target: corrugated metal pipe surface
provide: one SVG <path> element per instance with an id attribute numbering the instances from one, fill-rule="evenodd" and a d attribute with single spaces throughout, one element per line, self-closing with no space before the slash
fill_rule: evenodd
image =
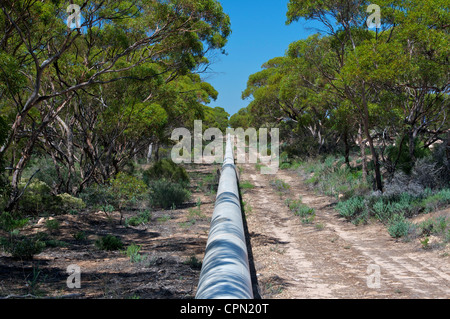
<path id="1" fill-rule="evenodd" d="M 225 156 L 220 178 L 214 212 L 212 218 L 210 231 L 196 296 L 196 299 L 253 299 L 253 295 L 247 249 L 241 209 L 237 175 L 235 166 L 231 138 L 228 134 L 227 140 Z"/>

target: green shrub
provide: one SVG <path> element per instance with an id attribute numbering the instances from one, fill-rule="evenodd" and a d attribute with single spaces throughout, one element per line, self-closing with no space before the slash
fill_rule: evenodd
<path id="1" fill-rule="evenodd" d="M 337 204 L 336 209 L 342 217 L 346 218 L 347 220 L 351 220 L 359 215 L 368 213 L 367 212 L 367 207 L 365 203 L 364 197 L 358 196 L 359 197 L 354 197 L 349 199 L 345 201 L 342 201 Z"/>
<path id="2" fill-rule="evenodd" d="M 123 173 L 119 173 L 115 178 L 110 181 L 111 186 L 111 191 L 114 197 L 115 208 L 119 211 L 120 215 L 120 223 L 122 223 L 123 214 L 122 211 L 125 208 L 129 207 L 144 196 L 147 192 L 147 188 L 146 184 L 142 181 L 132 176 Z"/>
<path id="3" fill-rule="evenodd" d="M 134 216 L 130 218 L 125 219 L 125 225 L 128 226 L 138 226 L 140 225 L 149 223 L 151 220 L 152 216 L 150 212 L 151 211 L 146 210 L 146 211 L 139 213 L 139 215 L 138 216 Z"/>
<path id="4" fill-rule="evenodd" d="M 47 233 L 43 232 L 39 232 L 31 238 L 36 241 L 39 241 L 45 244 L 45 247 L 66 247 L 69 245 L 66 242 L 51 238 L 53 237 Z"/>
<path id="5" fill-rule="evenodd" d="M 382 199 L 378 199 L 372 207 L 372 209 L 374 213 L 376 218 L 381 221 L 385 221 L 389 220 L 392 216 L 392 206 L 389 204 L 391 203 L 385 204 Z"/>
<path id="6" fill-rule="evenodd" d="M 191 224 L 195 224 L 197 221 L 198 220 L 202 220 L 206 219 L 207 216 L 203 214 L 202 213 L 200 207 L 196 207 L 198 208 L 190 208 L 188 212 L 187 218 L 188 220 Z"/>
<path id="7" fill-rule="evenodd" d="M 411 228 L 411 223 L 407 221 L 405 217 L 401 214 L 396 214 L 389 220 L 388 231 L 391 236 L 391 237 L 396 238 L 406 237 L 409 233 Z"/>
<path id="8" fill-rule="evenodd" d="M 157 162 L 149 169 L 143 172 L 143 180 L 149 187 L 152 182 L 157 180 L 164 179 L 175 183 L 179 183 L 185 185 L 189 184 L 190 180 L 188 175 L 185 169 L 181 166 L 175 163 L 170 159 L 164 159 Z"/>
<path id="9" fill-rule="evenodd" d="M 147 188 L 144 182 L 132 176 L 120 172 L 117 176 L 110 181 L 111 185 L 111 190 L 116 200 L 116 207 L 119 211 L 123 208 L 130 206 L 130 204 L 135 203 L 138 199 L 142 198 L 147 191 Z"/>
<path id="10" fill-rule="evenodd" d="M 301 172 L 307 176 L 306 183 L 319 192 L 328 196 L 332 196 L 338 198 L 341 194 L 346 199 L 356 196 L 366 195 L 369 192 L 370 188 L 367 182 L 362 179 L 362 170 L 354 168 L 351 168 L 344 164 L 345 158 L 341 157 L 337 158 L 333 156 L 329 156 L 323 161 L 313 160 L 303 163 Z M 314 176 L 309 176 L 312 172 Z"/>
<path id="11" fill-rule="evenodd" d="M 30 183 L 24 193 L 20 199 L 18 203 L 18 209 L 21 213 L 30 214 L 39 214 L 43 212 L 56 212 L 60 209 L 62 201 L 60 197 L 53 195 L 50 187 L 45 183 L 41 181 L 35 181 Z M 25 187 L 25 183 L 21 183 L 19 187 L 21 190 Z"/>
<path id="12" fill-rule="evenodd" d="M 106 235 L 105 237 L 101 237 L 96 240 L 95 245 L 98 249 L 103 250 L 111 251 L 118 250 L 123 248 L 123 244 L 120 238 L 116 237 L 112 235 Z"/>
<path id="13" fill-rule="evenodd" d="M 83 190 L 80 194 L 80 198 L 85 202 L 88 207 L 95 208 L 101 208 L 105 207 L 109 205 L 114 206 L 116 205 L 116 198 L 111 189 L 110 185 L 106 184 L 105 185 L 93 184 Z"/>
<path id="14" fill-rule="evenodd" d="M 315 210 L 312 208 L 311 208 L 304 204 L 303 204 L 299 206 L 295 213 L 296 216 L 305 217 L 310 216 L 308 215 L 313 215 L 315 214 Z"/>
<path id="15" fill-rule="evenodd" d="M 51 156 L 45 156 L 37 155 L 32 157 L 26 168 L 23 173 L 22 178 L 27 181 L 39 168 L 39 171 L 34 175 L 34 179 L 41 181 L 45 183 L 50 187 L 54 187 L 61 182 L 64 182 L 64 186 L 69 179 L 69 168 L 65 165 L 60 165 L 57 170 Z M 78 186 L 81 182 L 81 178 L 79 174 L 71 174 L 69 186 L 68 184 L 66 189 L 70 189 L 74 186 Z M 78 173 L 80 171 L 78 163 L 75 163 L 75 169 Z"/>
<path id="16" fill-rule="evenodd" d="M 60 226 L 60 224 L 57 220 L 53 219 L 48 219 L 45 224 L 47 229 L 51 232 L 53 232 L 59 230 Z"/>
<path id="17" fill-rule="evenodd" d="M 201 191 L 206 192 L 212 195 L 217 193 L 218 185 L 220 176 L 218 174 L 214 174 L 212 173 L 201 177 L 201 178 L 198 182 L 198 190 Z"/>
<path id="18" fill-rule="evenodd" d="M 0 229 L 2 229 L 8 232 L 11 232 L 17 229 L 23 228 L 29 221 L 28 217 L 24 219 L 22 218 L 16 218 L 8 212 L 2 212 L 4 213 L 0 213 Z"/>
<path id="19" fill-rule="evenodd" d="M 410 174 L 414 166 L 414 163 L 410 155 L 409 150 L 409 137 L 404 137 L 403 145 L 400 151 L 401 139 L 403 138 L 399 136 L 395 144 L 386 148 L 386 153 L 389 161 L 393 163 L 397 160 L 397 168 L 401 169 L 405 174 Z M 424 143 L 419 140 L 420 139 L 415 139 L 414 142 L 415 146 L 415 150 L 414 155 L 416 159 L 424 158 L 430 155 L 430 149 L 422 147 Z"/>
<path id="20" fill-rule="evenodd" d="M 141 246 L 137 245 L 134 243 L 127 247 L 126 254 L 130 259 L 131 262 L 134 263 L 141 262 L 145 260 L 146 259 L 144 256 L 140 255 Z"/>
<path id="21" fill-rule="evenodd" d="M 425 239 L 420 241 L 422 245 L 422 248 L 426 250 L 429 249 L 430 249 L 429 242 L 430 238 L 428 236 L 426 237 L 425 238 Z"/>
<path id="22" fill-rule="evenodd" d="M 277 180 L 272 180 L 268 183 L 279 192 L 285 193 L 289 191 L 290 189 L 290 185 L 283 181 L 284 180 L 276 179 Z"/>
<path id="23" fill-rule="evenodd" d="M 433 235 L 431 234 L 438 235 L 445 235 L 445 233 L 449 225 L 447 218 L 445 216 L 441 216 L 441 217 L 434 218 L 430 218 L 424 221 L 419 224 L 419 228 L 421 231 L 421 235 L 428 236 Z"/>
<path id="24" fill-rule="evenodd" d="M 450 204 L 450 189 L 446 188 L 448 189 L 443 189 L 434 194 L 427 196 L 421 201 L 420 200 L 419 206 L 423 209 L 425 213 L 428 213 Z"/>
<path id="25" fill-rule="evenodd" d="M 391 198 L 387 198 L 391 203 L 393 212 L 396 213 L 402 213 L 406 216 L 412 216 L 418 213 L 419 209 L 416 203 L 417 203 L 417 197 L 405 192 L 396 197 Z"/>
<path id="26" fill-rule="evenodd" d="M 57 196 L 60 200 L 61 204 L 60 203 L 60 208 L 65 212 L 69 212 L 75 210 L 79 210 L 83 209 L 87 206 L 86 205 L 81 198 L 78 198 L 66 193 L 65 193 L 57 195 Z"/>
<path id="27" fill-rule="evenodd" d="M 120 222 L 122 222 L 123 214 L 122 210 L 130 207 L 140 199 L 142 199 L 148 190 L 144 182 L 133 176 L 122 173 L 119 173 L 116 177 L 111 179 L 108 184 L 102 185 L 93 185 L 83 191 L 83 193 L 79 196 L 86 202 L 88 206 L 106 211 L 110 208 L 116 209 L 120 214 Z"/>
<path id="28" fill-rule="evenodd" d="M 189 265 L 192 269 L 196 269 L 200 270 L 202 267 L 202 262 L 198 260 L 196 256 L 194 255 L 193 255 L 187 259 L 186 260 L 184 263 L 184 264 Z"/>
<path id="29" fill-rule="evenodd" d="M 301 199 L 297 200 L 287 199 L 285 202 L 288 206 L 290 210 L 295 214 L 293 215 L 299 216 L 301 219 L 303 224 L 309 224 L 313 222 L 316 216 L 314 208 L 311 208 L 305 204 L 303 204 Z"/>
<path id="30" fill-rule="evenodd" d="M 46 246 L 45 242 L 35 238 L 13 235 L 8 238 L 0 238 L 0 245 L 3 247 L 4 251 L 11 254 L 13 258 L 21 259 L 25 260 L 29 260 L 33 259 L 33 256 L 42 252 Z"/>
<path id="31" fill-rule="evenodd" d="M 151 202 L 154 207 L 159 207 L 165 209 L 169 209 L 174 206 L 178 206 L 189 200 L 191 195 L 189 191 L 184 188 L 182 184 L 174 183 L 164 179 L 152 182 L 150 186 L 151 190 L 150 198 Z"/>
<path id="32" fill-rule="evenodd" d="M 86 238 L 86 233 L 83 231 L 79 231 L 77 232 L 72 235 L 75 240 L 78 241 L 84 241 Z"/>
<path id="33" fill-rule="evenodd" d="M 252 189 L 256 187 L 251 183 L 252 182 L 247 181 L 243 181 L 239 183 L 239 186 L 241 190 Z"/>
<path id="34" fill-rule="evenodd" d="M 446 229 L 449 227 L 449 223 L 448 220 L 445 216 L 441 216 L 436 219 L 436 225 L 437 233 L 445 233 Z"/>
<path id="35" fill-rule="evenodd" d="M 379 196 L 374 204 L 369 198 L 368 203 L 369 207 L 376 218 L 382 222 L 386 222 L 395 214 L 403 214 L 406 216 L 412 216 L 418 212 L 418 207 L 416 204 L 417 198 L 407 193 L 403 193 L 398 196 Z"/>

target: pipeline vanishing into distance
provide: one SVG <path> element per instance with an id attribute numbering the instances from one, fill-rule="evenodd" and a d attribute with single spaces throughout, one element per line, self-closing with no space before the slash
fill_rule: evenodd
<path id="1" fill-rule="evenodd" d="M 214 212 L 212 217 L 209 235 L 204 258 L 198 287 L 196 295 L 196 299 L 254 299 L 253 294 L 247 248 L 241 209 L 237 175 L 233 152 L 230 133 L 227 137 L 225 156 L 219 183 Z"/>

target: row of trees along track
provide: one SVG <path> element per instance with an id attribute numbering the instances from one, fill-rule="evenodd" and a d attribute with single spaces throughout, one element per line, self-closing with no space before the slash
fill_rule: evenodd
<path id="1" fill-rule="evenodd" d="M 335 152 L 339 146 L 344 149 L 347 165 L 350 166 L 349 154 L 354 145 L 358 145 L 361 151 L 364 178 L 369 175 L 376 190 L 383 192 L 382 165 L 391 177 L 400 167 L 406 156 L 412 164 L 436 142 L 444 142 L 450 146 L 449 118 L 448 113 L 450 102 L 449 96 L 450 80 L 449 63 L 450 49 L 448 2 L 439 0 L 427 1 L 416 0 L 394 3 L 388 0 L 376 2 L 381 8 L 381 29 L 369 30 L 366 26 L 368 1 L 311 1 L 290 0 L 288 5 L 287 24 L 303 19 L 320 24 L 323 32 L 292 43 L 284 56 L 271 59 L 262 66 L 263 70 L 250 76 L 242 98 L 253 98 L 247 107 L 231 118 L 232 126 L 253 127 L 278 126 L 290 150 L 294 150 L 301 156 Z M 366 153 L 367 144 L 370 149 L 370 159 Z M 450 160 L 450 147 L 447 151 L 447 159 Z M 388 153 L 394 147 L 396 151 Z"/>
<path id="2" fill-rule="evenodd" d="M 19 191 L 19 183 L 24 169 L 36 152 L 50 156 L 58 171 L 58 180 L 53 187 L 55 193 L 66 192 L 76 195 L 85 187 L 93 183 L 103 183 L 123 168 L 129 159 L 138 154 L 144 154 L 150 142 L 163 143 L 170 129 L 184 124 L 192 118 L 204 117 L 209 110 L 204 104 L 217 97 L 217 93 L 212 86 L 201 80 L 199 74 L 208 68 L 207 53 L 223 49 L 231 30 L 229 17 L 223 11 L 219 2 L 212 0 L 200 1 L 79 1 L 83 23 L 79 29 L 69 29 L 66 24 L 68 2 L 17 1 L 6 0 L 0 2 L 0 104 L 3 126 L 8 127 L 0 148 L 0 155 L 10 166 L 10 193 L 5 210 L 12 210 L 23 192 Z"/>

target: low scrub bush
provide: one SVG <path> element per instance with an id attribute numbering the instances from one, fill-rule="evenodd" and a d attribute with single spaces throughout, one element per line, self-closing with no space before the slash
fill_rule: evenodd
<path id="1" fill-rule="evenodd" d="M 38 232 L 32 237 L 33 239 L 34 240 L 42 242 L 45 244 L 45 247 L 53 248 L 56 247 L 66 247 L 69 245 L 66 242 L 52 238 L 51 235 L 45 232 Z"/>
<path id="2" fill-rule="evenodd" d="M 143 181 L 133 176 L 123 173 L 119 173 L 116 177 L 111 179 L 108 184 L 100 185 L 93 185 L 83 191 L 83 192 L 80 196 L 87 204 L 89 206 L 95 209 L 100 209 L 106 212 L 112 208 L 117 210 L 121 216 L 120 221 L 122 223 L 123 209 L 131 208 L 139 200 L 144 198 L 148 191 L 147 187 Z"/>
<path id="3" fill-rule="evenodd" d="M 367 219 L 372 216 L 383 223 L 387 223 L 396 215 L 401 215 L 407 217 L 411 217 L 421 213 L 428 213 L 437 209 L 450 205 L 450 189 L 445 189 L 435 192 L 427 189 L 417 196 L 407 192 L 394 195 L 390 194 L 376 194 L 369 196 L 361 196 L 342 201 L 337 204 L 336 208 L 340 215 L 351 221 Z"/>
<path id="4" fill-rule="evenodd" d="M 301 173 L 306 175 L 313 174 L 312 176 L 308 176 L 306 183 L 320 193 L 338 198 L 340 195 L 347 199 L 353 196 L 361 196 L 366 194 L 369 192 L 370 188 L 367 182 L 363 181 L 362 176 L 362 170 L 348 167 L 345 163 L 344 157 L 338 158 L 329 155 L 324 161 L 312 160 L 302 163 L 301 168 Z"/>
<path id="5" fill-rule="evenodd" d="M 239 186 L 241 190 L 245 190 L 250 189 L 256 188 L 255 187 L 251 182 L 247 181 L 243 181 L 239 183 Z"/>
<path id="6" fill-rule="evenodd" d="M 337 204 L 336 208 L 340 215 L 348 220 L 352 220 L 358 218 L 360 214 L 361 215 L 366 215 L 368 210 L 365 199 L 361 196 L 357 196 L 349 199 L 345 201 L 342 201 Z"/>
<path id="7" fill-rule="evenodd" d="M 53 219 L 50 219 L 46 221 L 45 225 L 47 229 L 51 232 L 55 232 L 59 230 L 60 226 L 60 224 L 57 220 Z"/>
<path id="8" fill-rule="evenodd" d="M 146 210 L 146 211 L 139 213 L 138 216 L 134 216 L 130 218 L 126 218 L 125 221 L 125 226 L 138 226 L 140 225 L 149 223 L 151 220 L 152 216 L 150 211 Z"/>
<path id="9" fill-rule="evenodd" d="M 95 245 L 98 249 L 110 251 L 119 250 L 123 248 L 123 244 L 120 238 L 116 237 L 112 235 L 106 235 L 106 236 L 98 238 L 95 243 Z"/>
<path id="10" fill-rule="evenodd" d="M 189 223 L 191 224 L 195 224 L 197 221 L 198 220 L 204 220 L 208 217 L 202 213 L 200 208 L 199 207 L 197 208 L 190 208 L 188 212 L 187 218 Z"/>
<path id="11" fill-rule="evenodd" d="M 7 232 L 11 232 L 17 229 L 23 228 L 24 226 L 28 224 L 29 220 L 28 218 L 19 218 L 15 216 L 8 212 L 2 212 L 4 213 L 0 213 L 0 229 L 1 229 Z"/>
<path id="12" fill-rule="evenodd" d="M 187 265 L 188 265 L 193 269 L 200 270 L 202 267 L 202 262 L 200 260 L 199 261 L 195 255 L 192 255 L 192 256 L 185 260 L 184 264 Z"/>
<path id="13" fill-rule="evenodd" d="M 66 165 L 59 165 L 58 170 L 57 170 L 53 161 L 50 156 L 44 156 L 38 155 L 32 157 L 27 167 L 24 171 L 22 176 L 23 180 L 27 180 L 36 172 L 37 172 L 34 176 L 34 178 L 45 183 L 54 190 L 56 191 L 58 187 L 58 184 L 62 182 L 64 185 L 68 182 L 69 170 Z M 70 182 L 66 189 L 70 189 L 74 186 L 78 186 L 81 182 L 80 174 L 71 174 Z M 75 167 L 77 173 L 79 170 L 79 166 L 76 162 Z"/>
<path id="14" fill-rule="evenodd" d="M 157 162 L 149 169 L 143 172 L 143 179 L 145 183 L 149 186 L 154 181 L 162 179 L 165 179 L 172 182 L 186 185 L 189 184 L 190 180 L 185 168 L 175 163 L 169 159 L 164 159 Z"/>
<path id="15" fill-rule="evenodd" d="M 155 207 L 166 209 L 170 209 L 174 206 L 178 206 L 189 200 L 191 196 L 190 192 L 181 184 L 171 182 L 164 179 L 162 180 L 155 181 L 150 184 L 151 191 L 150 196 L 151 204 Z"/>
<path id="16" fill-rule="evenodd" d="M 133 176 L 122 173 L 120 173 L 110 181 L 110 187 L 113 194 L 114 199 L 115 207 L 120 213 L 120 222 L 122 222 L 123 215 L 122 210 L 130 207 L 134 204 L 140 199 L 144 197 L 148 190 L 144 182 L 140 180 Z"/>
<path id="17" fill-rule="evenodd" d="M 198 191 L 202 191 L 212 195 L 217 193 L 220 176 L 219 174 L 208 174 L 206 175 L 201 177 L 197 184 L 197 187 Z"/>
<path id="18" fill-rule="evenodd" d="M 304 224 L 309 224 L 313 222 L 315 218 L 316 214 L 315 213 L 315 209 L 310 207 L 303 203 L 301 199 L 297 200 L 296 200 L 287 199 L 285 202 L 288 206 L 290 210 L 295 214 L 293 215 L 299 216 Z"/>
<path id="19" fill-rule="evenodd" d="M 44 212 L 56 214 L 64 214 L 74 210 L 78 211 L 86 207 L 86 206 L 82 199 L 70 195 L 65 193 L 63 194 L 54 195 L 50 187 L 45 182 L 39 181 L 34 181 L 28 185 L 18 203 L 17 209 L 21 214 L 38 215 Z M 20 184 L 21 190 L 26 186 L 25 182 Z"/>
<path id="20" fill-rule="evenodd" d="M 389 196 L 398 196 L 403 193 L 407 193 L 413 196 L 418 196 L 423 193 L 425 189 L 422 185 L 411 179 L 412 178 L 401 171 L 397 171 L 392 178 L 385 183 L 385 188 L 384 195 Z"/>
<path id="21" fill-rule="evenodd" d="M 36 255 L 40 253 L 46 248 L 46 243 L 36 238 L 10 234 L 12 235 L 8 238 L 0 238 L 0 244 L 5 252 L 10 253 L 13 258 L 25 260 L 31 260 Z"/>
<path id="22" fill-rule="evenodd" d="M 87 237 L 85 232 L 83 231 L 79 231 L 77 232 L 72 235 L 75 240 L 79 242 L 86 240 Z"/>
<path id="23" fill-rule="evenodd" d="M 426 197 L 421 201 L 419 203 L 420 208 L 426 213 L 428 213 L 436 210 L 445 206 L 450 205 L 450 189 L 446 188 L 448 189 L 443 189 L 427 197 Z"/>
<path id="24" fill-rule="evenodd" d="M 57 195 L 57 196 L 60 200 L 60 209 L 65 212 L 76 211 L 78 211 L 85 208 L 87 206 L 86 205 L 81 198 L 78 198 L 66 193 L 65 193 Z"/>
<path id="25" fill-rule="evenodd" d="M 441 235 L 445 236 L 446 233 L 450 226 L 449 220 L 444 215 L 440 217 L 427 219 L 419 224 L 418 227 L 420 231 L 420 235 L 425 236 L 435 235 L 439 236 Z"/>
<path id="26" fill-rule="evenodd" d="M 82 193 L 80 193 L 80 198 L 85 202 L 87 207 L 94 208 L 101 208 L 105 207 L 109 205 L 116 204 L 116 200 L 111 188 L 110 185 L 104 184 L 106 185 L 94 184 L 84 189 Z"/>
<path id="27" fill-rule="evenodd" d="M 136 263 L 144 261 L 146 258 L 146 256 L 143 256 L 140 254 L 141 246 L 133 243 L 129 246 L 127 248 L 125 252 L 125 253 L 130 259 L 131 263 Z"/>
<path id="28" fill-rule="evenodd" d="M 270 185 L 278 192 L 285 193 L 289 192 L 290 188 L 290 185 L 283 181 L 284 180 L 277 179 L 276 180 L 272 180 L 270 181 Z"/>
<path id="29" fill-rule="evenodd" d="M 55 212 L 59 211 L 62 203 L 62 198 L 59 197 L 53 194 L 51 188 L 45 183 L 41 181 L 35 181 L 30 183 L 24 192 L 18 203 L 18 210 L 23 214 L 31 214 L 35 215 L 39 214 L 43 212 Z M 22 191 L 26 185 L 25 183 L 21 183 L 19 187 Z"/>
<path id="30" fill-rule="evenodd" d="M 395 214 L 389 221 L 388 227 L 388 231 L 391 236 L 391 237 L 396 238 L 406 237 L 410 232 L 412 228 L 412 224 L 408 221 L 406 219 L 402 214 Z"/>

